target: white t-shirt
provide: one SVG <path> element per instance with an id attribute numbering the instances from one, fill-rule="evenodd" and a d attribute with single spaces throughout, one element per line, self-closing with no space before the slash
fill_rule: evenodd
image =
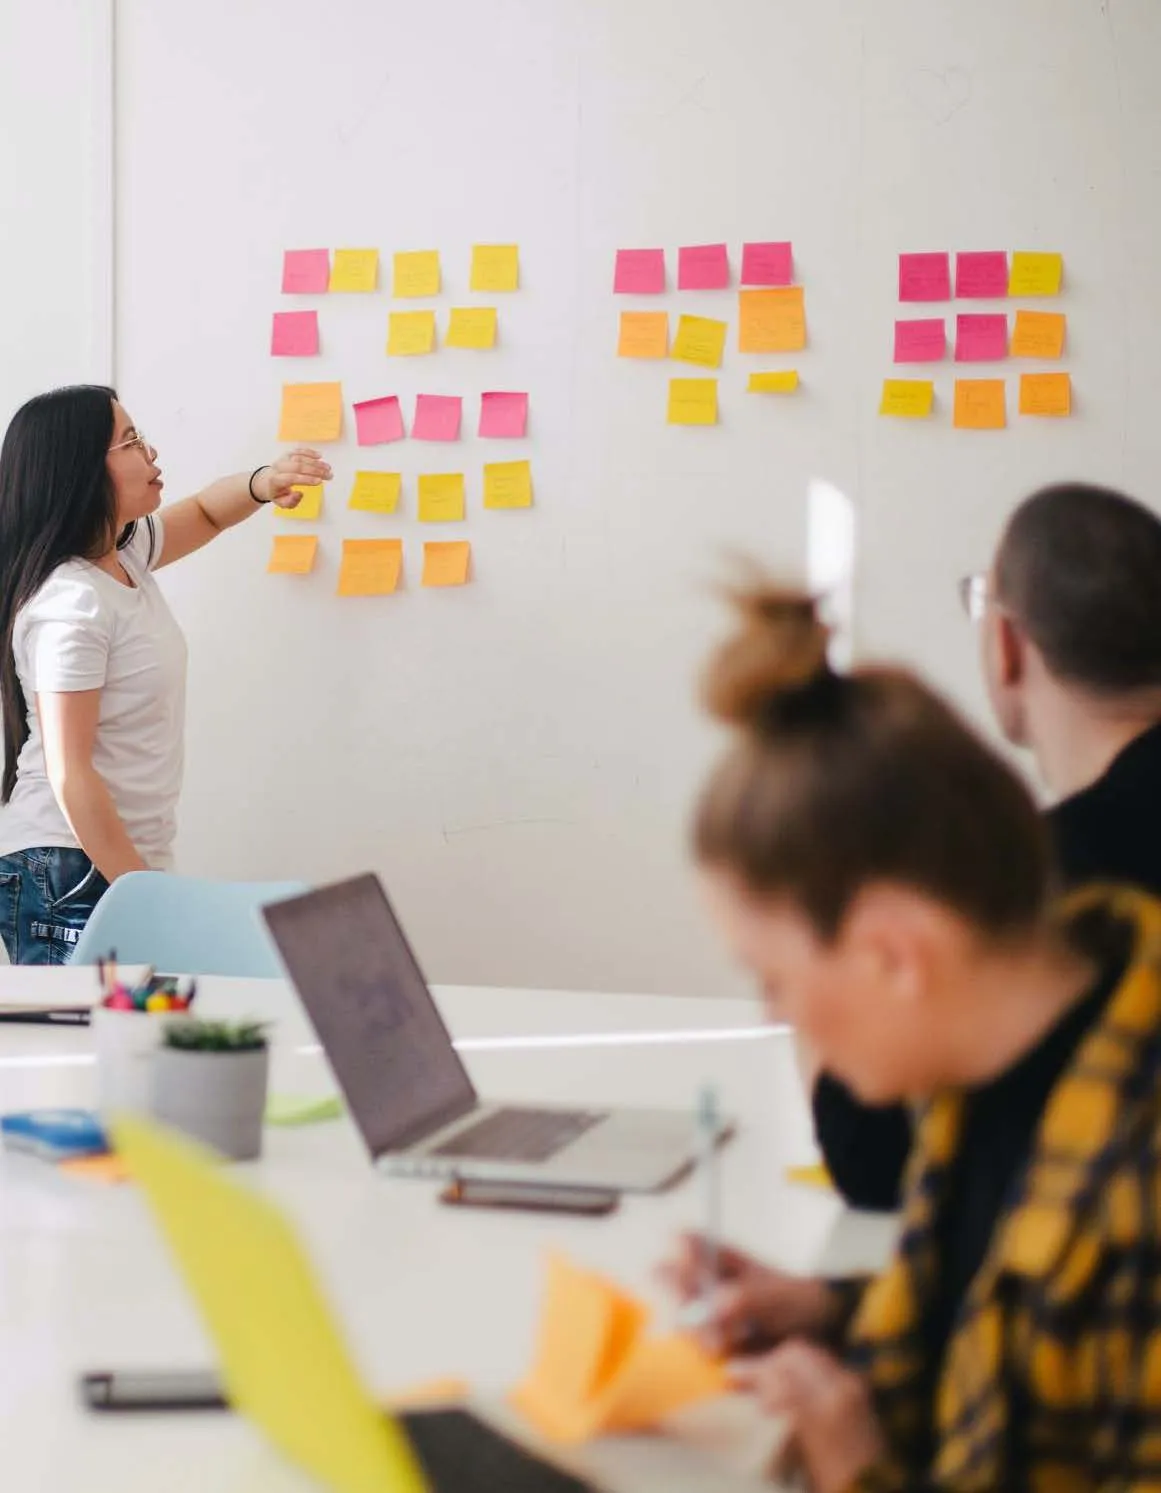
<path id="1" fill-rule="evenodd" d="M 163 522 L 154 515 L 141 524 L 119 558 L 134 586 L 128 587 L 91 563 L 77 559 L 60 564 L 32 599 L 17 614 L 14 631 L 15 664 L 28 706 L 29 735 L 18 760 L 17 781 L 9 804 L 0 809 L 0 856 L 36 847 L 79 847 L 47 778 L 35 694 L 102 690 L 92 763 L 107 786 L 131 841 L 151 869 L 170 869 L 183 770 L 187 648 L 184 637 L 150 570 L 162 554 Z"/>

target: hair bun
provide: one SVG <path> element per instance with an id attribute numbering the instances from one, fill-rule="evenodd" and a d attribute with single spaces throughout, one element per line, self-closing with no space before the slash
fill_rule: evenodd
<path id="1" fill-rule="evenodd" d="M 703 676 L 702 695 L 705 706 L 715 718 L 740 728 L 758 730 L 773 717 L 783 699 L 831 677 L 827 654 L 830 632 L 820 619 L 816 601 L 804 592 L 778 586 L 762 576 L 727 593 L 737 615 L 739 627 L 713 654 Z"/>

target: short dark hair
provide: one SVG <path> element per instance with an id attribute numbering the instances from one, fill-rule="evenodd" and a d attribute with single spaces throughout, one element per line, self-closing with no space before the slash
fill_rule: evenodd
<path id="1" fill-rule="evenodd" d="M 1023 501 L 1009 520 L 998 549 L 995 568 L 996 599 L 1017 618 L 1057 678 L 1108 696 L 1161 687 L 1161 520 L 1145 506 L 1116 491 L 1079 482 L 1047 486 Z"/>

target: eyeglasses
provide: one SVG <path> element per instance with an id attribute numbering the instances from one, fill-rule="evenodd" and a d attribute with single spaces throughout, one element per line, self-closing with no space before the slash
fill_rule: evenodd
<path id="1" fill-rule="evenodd" d="M 142 432 L 137 431 L 133 436 L 110 447 L 110 452 L 133 448 L 137 448 L 149 461 L 156 455 L 156 450 L 148 441 Z"/>
<path id="2" fill-rule="evenodd" d="M 961 578 L 958 584 L 958 593 L 961 604 L 968 618 L 973 622 L 979 622 L 984 616 L 989 599 L 989 578 L 987 572 L 977 572 Z"/>

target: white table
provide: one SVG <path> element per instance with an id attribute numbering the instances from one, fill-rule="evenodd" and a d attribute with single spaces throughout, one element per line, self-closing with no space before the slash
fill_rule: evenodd
<path id="1" fill-rule="evenodd" d="M 98 1417 L 79 1410 L 74 1383 L 83 1369 L 209 1366 L 213 1354 L 136 1191 L 67 1178 L 29 1157 L 0 1156 L 0 1450 L 6 1485 L 25 1493 L 117 1490 L 301 1493 L 309 1484 L 277 1459 L 239 1418 L 226 1416 Z M 489 1398 L 517 1381 L 530 1359 L 545 1249 L 555 1245 L 655 1300 L 651 1270 L 677 1230 L 698 1223 L 698 1193 L 690 1185 L 660 1197 L 627 1199 L 609 1220 L 571 1220 L 444 1209 L 428 1184 L 384 1180 L 372 1170 L 356 1134 L 346 1120 L 299 1130 L 267 1130 L 265 1159 L 244 1172 L 282 1204 L 301 1229 L 371 1383 L 385 1392 L 446 1374 L 464 1377 Z M 700 1083 L 714 1081 L 741 1127 L 722 1157 L 727 1232 L 735 1241 L 793 1269 L 873 1269 L 890 1247 L 890 1222 L 845 1213 L 832 1196 L 784 1184 L 783 1167 L 811 1156 L 810 1130 L 788 1040 L 763 1028 L 757 1003 L 451 988 L 436 995 L 481 1093 L 519 1100 L 691 1106 Z M 95 1073 L 88 1030 L 0 1026 L 0 1109 L 93 1101 Z M 334 1084 L 294 997 L 280 982 L 204 981 L 198 1003 L 206 1013 L 260 1016 L 275 1023 L 273 1089 L 301 1093 L 330 1092 Z M 608 1447 L 596 1461 L 618 1486 L 699 1493 L 711 1483 L 676 1476 L 670 1452 L 639 1445 Z M 0 969 L 0 1000 L 63 998 L 81 975 Z"/>

